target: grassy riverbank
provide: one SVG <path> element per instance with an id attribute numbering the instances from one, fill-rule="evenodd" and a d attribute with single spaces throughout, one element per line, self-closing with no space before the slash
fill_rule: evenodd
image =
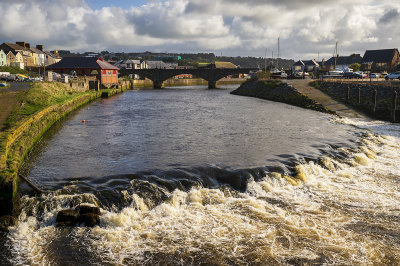
<path id="1" fill-rule="evenodd" d="M 267 100 L 285 103 L 296 106 L 332 114 L 334 113 L 324 106 L 320 104 L 306 96 L 300 93 L 295 89 L 291 86 L 286 83 L 280 81 L 274 80 L 268 80 L 264 81 L 250 81 L 246 82 L 239 88 L 231 93 L 231 94 L 243 96 L 254 97 Z"/>
<path id="2" fill-rule="evenodd" d="M 29 90 L 19 95 L 18 103 L 15 106 L 11 114 L 7 119 L 0 134 L 0 204 L 5 207 L 0 210 L 0 216 L 11 213 L 17 193 L 18 183 L 18 170 L 29 152 L 34 145 L 47 130 L 57 121 L 72 111 L 81 106 L 104 95 L 112 95 L 122 91 L 121 89 L 94 91 L 86 91 L 82 89 L 73 89 L 69 86 L 61 83 L 34 83 Z"/>

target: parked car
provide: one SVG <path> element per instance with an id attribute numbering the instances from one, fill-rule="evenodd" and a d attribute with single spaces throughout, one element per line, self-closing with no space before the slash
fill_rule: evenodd
<path id="1" fill-rule="evenodd" d="M 61 75 L 59 73 L 53 72 L 53 77 L 52 77 L 54 81 L 57 81 L 61 79 Z"/>
<path id="2" fill-rule="evenodd" d="M 361 78 L 359 79 L 367 78 L 368 76 L 367 74 L 361 71 L 357 71 L 353 73 L 353 78 Z"/>
<path id="3" fill-rule="evenodd" d="M 33 77 L 35 78 L 30 79 L 35 82 L 39 82 L 43 81 L 43 77 Z"/>
<path id="4" fill-rule="evenodd" d="M 387 80 L 400 79 L 400 72 L 392 72 L 394 73 L 389 73 L 389 74 L 385 76 L 386 81 Z"/>
<path id="5" fill-rule="evenodd" d="M 376 73 L 372 73 L 368 76 L 371 78 L 380 78 L 380 74 Z"/>
<path id="6" fill-rule="evenodd" d="M 6 81 L 15 81 L 17 78 L 18 77 L 14 74 L 9 75 L 11 76 L 6 77 Z"/>
<path id="7" fill-rule="evenodd" d="M 353 78 L 354 72 L 344 72 L 343 75 L 344 78 L 349 78 L 347 79 Z"/>

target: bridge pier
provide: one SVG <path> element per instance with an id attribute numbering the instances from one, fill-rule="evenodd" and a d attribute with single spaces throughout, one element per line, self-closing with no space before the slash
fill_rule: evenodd
<path id="1" fill-rule="evenodd" d="M 208 89 L 216 89 L 216 81 L 212 80 L 211 82 L 209 79 L 208 84 Z"/>
<path id="2" fill-rule="evenodd" d="M 162 88 L 162 84 L 163 82 L 164 81 L 157 80 L 153 81 L 154 90 L 155 89 L 161 89 Z"/>

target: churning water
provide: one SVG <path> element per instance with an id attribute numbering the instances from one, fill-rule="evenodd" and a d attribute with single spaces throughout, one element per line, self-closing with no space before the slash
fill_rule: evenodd
<path id="1" fill-rule="evenodd" d="M 25 169 L 30 178 L 41 187 L 53 191 L 40 197 L 27 194 L 23 198 L 23 209 L 18 225 L 7 235 L 0 237 L 3 262 L 18 265 L 127 265 L 254 264 L 343 264 L 348 265 L 395 264 L 400 261 L 400 126 L 376 121 L 352 121 L 290 106 L 256 99 L 229 95 L 227 90 L 184 89 L 129 92 L 113 98 L 96 102 L 73 115 L 44 139 Z M 75 227 L 71 228 L 55 228 L 55 218 L 59 210 L 81 203 L 89 203 L 102 207 L 101 225 L 94 228 Z"/>

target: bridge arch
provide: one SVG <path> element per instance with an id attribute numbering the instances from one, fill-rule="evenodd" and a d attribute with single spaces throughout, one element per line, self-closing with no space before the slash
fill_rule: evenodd
<path id="1" fill-rule="evenodd" d="M 142 77 L 145 77 L 153 81 L 154 87 L 160 89 L 163 82 L 172 77 L 184 74 L 190 74 L 199 78 L 206 80 L 210 89 L 216 88 L 216 82 L 221 79 L 230 75 L 233 75 L 241 73 L 248 73 L 254 70 L 249 68 L 244 69 L 240 68 L 236 69 L 224 69 L 209 68 L 205 69 L 139 69 L 125 70 L 121 70 L 119 74 L 123 75 L 136 74 Z"/>

